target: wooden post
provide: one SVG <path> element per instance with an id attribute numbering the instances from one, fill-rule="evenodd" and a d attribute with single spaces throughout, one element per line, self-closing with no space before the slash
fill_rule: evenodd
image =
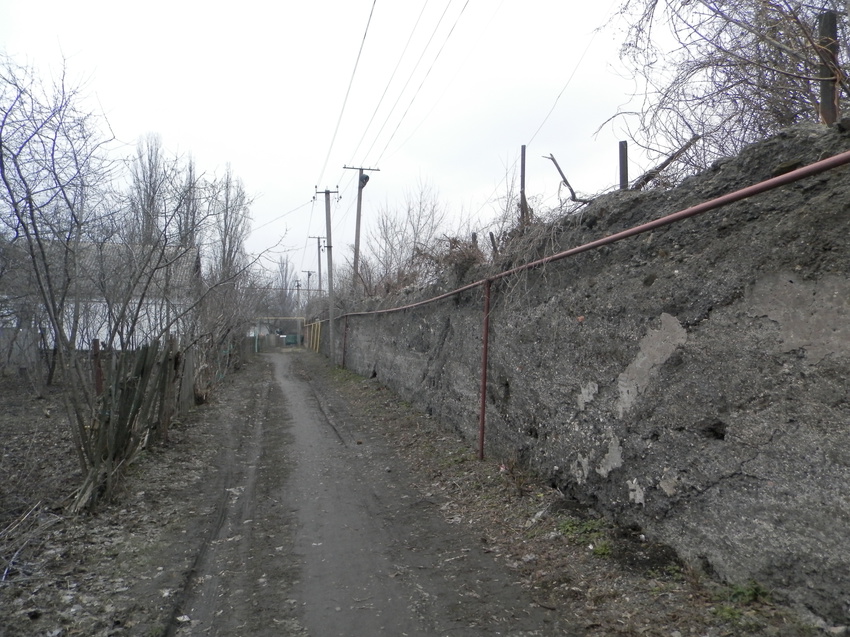
<path id="1" fill-rule="evenodd" d="M 170 337 L 162 353 L 160 369 L 161 381 L 159 392 L 159 416 L 157 434 L 158 442 L 168 442 L 168 433 L 173 416 L 175 403 L 175 385 L 178 380 L 178 370 L 179 362 L 176 338 Z"/>
<path id="2" fill-rule="evenodd" d="M 94 339 L 92 343 L 93 366 L 94 366 L 93 374 L 94 378 L 95 392 L 97 396 L 102 396 L 104 389 L 104 377 L 101 362 L 101 351 L 99 339 Z"/>
<path id="3" fill-rule="evenodd" d="M 523 226 L 529 223 L 529 217 L 528 206 L 525 192 L 526 162 L 526 145 L 521 145 L 521 164 L 520 187 L 520 225 Z"/>
<path id="4" fill-rule="evenodd" d="M 322 277 L 321 254 L 321 240 L 325 237 L 313 236 L 308 238 L 317 238 L 317 252 L 318 274 L 318 296 L 321 296 L 323 284 L 322 283 Z"/>
<path id="5" fill-rule="evenodd" d="M 619 141 L 619 177 L 620 183 L 619 188 L 622 190 L 627 190 L 629 186 L 628 169 L 628 150 L 627 141 Z"/>
<path id="6" fill-rule="evenodd" d="M 820 14 L 818 19 L 819 27 L 818 52 L 821 62 L 819 69 L 820 85 L 820 118 L 825 124 L 830 125 L 837 121 L 839 114 L 839 108 L 838 101 L 839 93 L 837 89 L 838 79 L 838 51 L 837 14 L 833 11 L 827 11 Z"/>

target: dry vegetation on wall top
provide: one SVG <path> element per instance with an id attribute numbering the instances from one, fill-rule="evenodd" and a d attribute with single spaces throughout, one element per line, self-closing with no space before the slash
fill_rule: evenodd
<path id="1" fill-rule="evenodd" d="M 586 204 L 577 205 L 569 203 L 542 216 L 532 218 L 530 223 L 515 225 L 498 236 L 498 250 L 490 255 L 496 272 L 501 272 L 585 243 L 593 241 L 772 178 L 790 171 L 842 153 L 850 149 L 850 117 L 831 127 L 815 124 L 802 124 L 785 129 L 773 138 L 746 146 L 738 156 L 719 160 L 703 173 L 687 178 L 672 191 L 660 188 L 645 191 L 623 190 L 600 195 Z M 832 177 L 829 173 L 807 179 L 802 188 L 809 188 L 815 183 Z M 487 272 L 476 269 L 476 277 L 484 278 Z M 761 206 L 760 199 L 753 199 L 753 206 Z M 730 228 L 737 222 L 731 219 L 726 228 Z M 675 191 L 675 200 L 670 198 Z"/>

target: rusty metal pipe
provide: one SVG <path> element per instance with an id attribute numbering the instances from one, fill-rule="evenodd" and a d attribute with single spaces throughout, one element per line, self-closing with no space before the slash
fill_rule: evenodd
<path id="1" fill-rule="evenodd" d="M 423 306 L 441 300 L 452 297 L 480 286 L 484 285 L 484 313 L 482 341 L 482 361 L 479 424 L 479 458 L 484 459 L 484 435 L 486 415 L 486 392 L 489 343 L 490 294 L 492 282 L 528 270 L 631 237 L 750 197 L 850 163 L 850 150 L 784 174 L 738 190 L 641 225 L 626 230 L 502 272 L 429 299 L 403 306 L 367 312 L 350 313 L 344 316 L 363 316 L 396 312 Z"/>

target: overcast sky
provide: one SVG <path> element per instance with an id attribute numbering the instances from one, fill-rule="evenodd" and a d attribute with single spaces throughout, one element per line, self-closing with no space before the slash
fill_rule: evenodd
<path id="1" fill-rule="evenodd" d="M 344 165 L 378 168 L 364 192 L 364 237 L 379 210 L 397 205 L 423 181 L 430 184 L 450 211 L 486 220 L 494 218 L 507 174 L 517 171 L 520 146 L 527 143 L 527 194 L 542 197 L 547 207 L 557 203 L 559 176 L 546 156 L 553 153 L 579 193 L 591 194 L 614 186 L 618 179 L 617 140 L 626 138 L 618 124 L 595 131 L 628 101 L 634 85 L 623 77 L 617 55 L 621 32 L 611 20 L 617 0 L 322 0 L 282 1 L 148 0 L 141 2 L 106 0 L 3 0 L 0 4 L 0 46 L 18 61 L 56 69 L 64 57 L 71 77 L 83 83 L 94 107 L 101 110 L 129 155 L 142 134 L 158 133 L 167 152 L 193 155 L 200 170 L 220 173 L 228 162 L 255 198 L 249 251 L 258 252 L 282 240 L 296 270 L 316 270 L 316 235 L 325 235 L 324 199 L 311 203 L 316 189 L 340 189 L 341 199 L 333 204 L 333 238 L 336 257 L 354 242 L 355 172 L 342 169 Z M 630 167 L 633 176 L 646 167 L 637 162 Z"/>

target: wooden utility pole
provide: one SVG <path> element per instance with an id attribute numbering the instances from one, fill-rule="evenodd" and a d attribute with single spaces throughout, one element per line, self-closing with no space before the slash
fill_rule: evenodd
<path id="1" fill-rule="evenodd" d="M 353 281 L 354 289 L 358 290 L 359 272 L 360 231 L 361 223 L 362 201 L 362 191 L 368 182 L 370 177 L 364 174 L 364 171 L 380 171 L 380 168 L 371 168 L 343 166 L 344 169 L 358 170 L 358 185 L 357 196 L 356 219 L 353 266 Z"/>
<path id="2" fill-rule="evenodd" d="M 326 220 L 326 237 L 327 271 L 329 307 L 329 358 L 332 364 L 336 365 L 334 324 L 335 320 L 334 305 L 333 271 L 332 248 L 331 205 L 330 194 L 338 194 L 338 191 L 331 191 L 326 189 L 324 192 L 325 198 Z"/>
<path id="3" fill-rule="evenodd" d="M 318 292 L 321 296 L 322 288 L 322 278 L 321 255 L 321 240 L 325 237 L 313 236 L 308 238 L 317 238 L 317 252 L 318 274 Z"/>
<path id="4" fill-rule="evenodd" d="M 308 304 L 311 299 L 311 292 L 310 279 L 311 277 L 314 273 L 314 271 L 302 271 L 302 273 L 306 273 L 307 275 L 307 300 Z"/>
<path id="5" fill-rule="evenodd" d="M 833 11 L 826 11 L 819 15 L 818 22 L 819 39 L 817 44 L 818 52 L 821 62 L 819 69 L 820 85 L 820 117 L 825 124 L 830 125 L 837 121 L 839 116 L 839 92 L 837 88 L 839 79 L 838 52 L 837 13 Z"/>

